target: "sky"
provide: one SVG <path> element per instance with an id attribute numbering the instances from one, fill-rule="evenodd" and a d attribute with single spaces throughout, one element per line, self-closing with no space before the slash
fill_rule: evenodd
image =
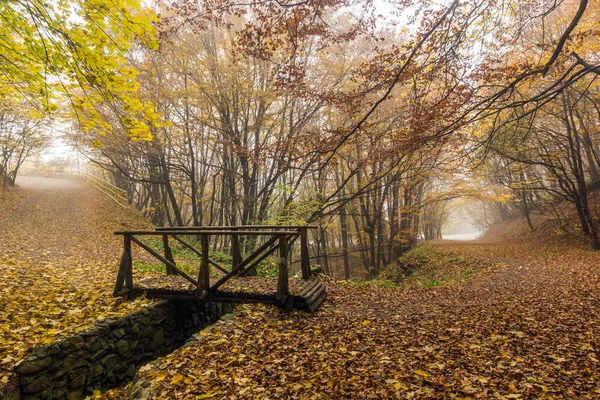
<path id="1" fill-rule="evenodd" d="M 59 136 L 60 134 L 55 132 L 51 143 L 49 147 L 44 150 L 41 155 L 41 159 L 45 162 L 47 162 L 57 158 L 66 158 L 76 156 L 76 152 L 63 138 Z"/>

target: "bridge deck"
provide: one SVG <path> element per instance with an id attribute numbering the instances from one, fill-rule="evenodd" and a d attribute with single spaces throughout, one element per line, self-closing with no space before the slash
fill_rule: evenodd
<path id="1" fill-rule="evenodd" d="M 222 301 L 238 303 L 250 303 L 254 302 L 270 304 L 277 304 L 276 294 L 278 278 L 242 277 L 237 276 L 230 279 L 220 288 L 203 300 L 210 301 Z M 195 287 L 183 277 L 174 275 L 149 278 L 140 281 L 132 288 L 135 295 L 144 295 L 149 298 L 187 300 L 192 300 L 196 298 Z M 316 278 L 305 279 L 289 279 L 289 293 L 293 300 L 291 304 L 293 308 L 314 312 L 327 297 L 325 285 Z"/>

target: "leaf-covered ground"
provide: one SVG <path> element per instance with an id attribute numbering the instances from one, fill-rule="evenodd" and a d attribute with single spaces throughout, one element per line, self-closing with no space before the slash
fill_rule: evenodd
<path id="1" fill-rule="evenodd" d="M 373 285 L 357 287 L 345 282 L 326 280 L 329 296 L 319 312 L 313 315 L 298 311 L 287 313 L 271 306 L 249 305 L 240 307 L 233 322 L 200 334 L 196 342 L 142 369 L 137 380 L 151 383 L 144 393 L 150 398 L 285 399 L 396 398 L 440 398 L 472 399 L 481 398 L 580 399 L 600 397 L 599 371 L 600 323 L 598 304 L 600 297 L 600 255 L 581 247 L 526 244 L 522 243 L 436 244 L 438 250 L 495 263 L 504 262 L 504 266 L 454 283 L 432 288 L 387 288 Z M 105 397 L 125 397 L 126 389 L 108 392 Z"/>
<path id="2" fill-rule="evenodd" d="M 600 397 L 598 348 L 600 344 L 598 302 L 600 295 L 600 255 L 579 245 L 554 244 L 549 240 L 533 243 L 524 242 L 434 243 L 436 251 L 463 260 L 480 260 L 473 265 L 448 263 L 443 256 L 445 272 L 433 267 L 426 277 L 452 276 L 441 285 L 406 285 L 395 289 L 375 285 L 359 286 L 326 278 L 329 297 L 317 314 L 287 313 L 269 305 L 240 305 L 234 320 L 199 334 L 196 342 L 142 369 L 136 381 L 149 381 L 147 392 L 151 398 L 299 398 L 337 399 L 342 398 L 566 398 L 579 399 Z M 0 344 L 0 381 L 30 345 L 51 341 L 57 336 L 92 326 L 99 320 L 118 316 L 143 306 L 145 301 L 126 302 L 110 297 L 120 249 L 120 241 L 112 235 L 113 230 L 143 227 L 142 221 L 79 181 L 32 181 L 23 189 L 0 192 Z M 127 388 L 106 393 L 104 397 L 127 397 Z"/>
<path id="3" fill-rule="evenodd" d="M 101 320 L 123 315 L 144 305 L 148 301 L 142 300 L 129 302 L 111 297 L 122 244 L 113 234 L 114 230 L 143 227 L 144 224 L 136 214 L 121 208 L 104 195 L 82 181 L 44 178 L 28 178 L 21 180 L 23 188 L 0 189 L 0 310 L 0 398 L 2 385 L 9 381 L 8 373 L 29 347 L 39 343 L 49 343 L 59 336 L 91 327 Z"/>

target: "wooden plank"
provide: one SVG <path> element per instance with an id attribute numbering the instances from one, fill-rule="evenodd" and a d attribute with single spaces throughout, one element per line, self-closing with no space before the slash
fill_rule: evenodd
<path id="1" fill-rule="evenodd" d="M 327 297 L 327 292 L 325 291 L 323 291 L 321 295 L 311 304 L 309 304 L 308 309 L 311 312 L 315 312 L 324 301 Z"/>
<path id="2" fill-rule="evenodd" d="M 239 272 L 239 275 L 243 276 L 247 274 L 252 270 L 258 266 L 263 260 L 272 254 L 278 249 L 278 248 L 277 244 L 269 249 L 264 253 L 250 265 L 243 270 L 243 271 Z"/>
<path id="3" fill-rule="evenodd" d="M 303 297 L 308 299 L 309 298 L 317 291 L 322 287 L 324 288 L 325 286 L 320 282 L 318 282 L 318 284 L 312 287 L 308 292 L 303 295 Z"/>
<path id="4" fill-rule="evenodd" d="M 293 295 L 288 295 L 283 306 L 286 311 L 292 311 L 294 307 L 294 300 L 295 300 Z"/>
<path id="5" fill-rule="evenodd" d="M 170 265 L 175 272 L 183 277 L 193 284 L 196 288 L 198 286 L 198 282 L 183 271 L 179 269 L 176 265 L 171 263 L 170 261 L 165 259 L 165 258 L 136 238 L 131 235 L 131 240 L 158 259 L 162 262 Z"/>
<path id="6" fill-rule="evenodd" d="M 232 266 L 236 266 L 241 262 L 242 258 L 240 248 L 239 240 L 239 236 L 236 234 L 232 235 L 231 236 L 231 250 L 232 262 Z"/>
<path id="7" fill-rule="evenodd" d="M 195 235 L 230 235 L 234 234 L 241 235 L 268 236 L 279 235 L 293 235 L 297 233 L 297 231 L 245 231 L 241 230 L 215 231 L 201 231 L 179 230 L 172 231 L 168 231 L 170 235 L 189 235 L 191 231 Z M 134 235 L 159 236 L 163 235 L 164 231 L 118 231 L 113 233 L 116 235 Z"/>
<path id="8" fill-rule="evenodd" d="M 302 290 L 299 295 L 301 297 L 306 297 L 306 294 L 310 291 L 316 286 L 320 283 L 318 279 L 315 279 L 311 281 L 306 281 L 312 283 L 305 285 L 305 286 Z"/>
<path id="9" fill-rule="evenodd" d="M 91 182 L 93 186 L 113 199 L 116 203 L 126 209 L 129 205 L 128 196 L 128 192 L 120 188 L 105 180 L 90 173 L 86 175 Z"/>
<path id="10" fill-rule="evenodd" d="M 322 285 L 317 286 L 316 290 L 311 293 L 306 299 L 307 304 L 309 304 L 309 307 L 325 290 L 325 285 L 320 284 Z"/>
<path id="11" fill-rule="evenodd" d="M 201 231 L 203 230 L 208 231 L 231 230 L 241 230 L 246 229 L 250 230 L 255 229 L 299 229 L 303 228 L 308 229 L 314 229 L 318 228 L 318 225 L 244 225 L 240 226 L 198 226 L 176 227 L 160 227 L 154 228 L 158 231 L 184 230 L 195 231 Z"/>
<path id="12" fill-rule="evenodd" d="M 215 295 L 211 295 L 206 299 L 209 301 L 221 302 L 242 303 L 251 303 L 274 304 L 278 304 L 278 300 L 274 299 L 262 299 L 248 298 L 228 297 Z"/>
<path id="13" fill-rule="evenodd" d="M 124 247 L 126 255 L 125 276 L 125 287 L 131 290 L 133 287 L 132 261 L 131 244 L 131 237 L 126 237 L 128 238 L 124 238 Z"/>
<path id="14" fill-rule="evenodd" d="M 282 234 L 279 238 L 278 243 L 280 260 L 279 261 L 279 269 L 277 291 L 276 297 L 280 302 L 283 305 L 286 301 L 289 295 L 288 269 L 287 250 L 287 238 Z"/>
<path id="15" fill-rule="evenodd" d="M 202 257 L 202 253 L 194 247 L 186 242 L 178 236 L 176 235 L 172 235 L 173 238 L 178 241 L 187 248 L 192 251 L 199 256 Z M 225 274 L 229 272 L 223 267 L 212 260 L 209 259 L 209 263 L 218 269 Z"/>
<path id="16" fill-rule="evenodd" d="M 147 298 L 159 299 L 174 300 L 195 300 L 196 298 L 194 291 L 189 291 L 189 293 L 176 293 L 178 292 L 173 293 L 163 292 L 153 289 L 143 289 L 142 291 Z"/>
<path id="17" fill-rule="evenodd" d="M 123 247 L 123 251 L 120 263 L 115 286 L 113 294 L 116 296 L 119 295 L 124 286 L 126 278 L 129 268 L 132 263 L 131 248 L 131 240 L 128 235 L 124 235 L 123 240 L 124 244 Z"/>
<path id="18" fill-rule="evenodd" d="M 276 246 L 271 247 L 267 252 L 263 254 L 256 260 L 250 265 L 238 274 L 244 276 L 245 275 L 250 271 L 257 267 L 263 260 L 273 253 L 278 249 L 278 245 L 274 245 Z M 297 234 L 290 238 L 288 238 L 289 242 L 293 242 L 293 240 L 297 237 L 299 233 L 297 233 Z"/>

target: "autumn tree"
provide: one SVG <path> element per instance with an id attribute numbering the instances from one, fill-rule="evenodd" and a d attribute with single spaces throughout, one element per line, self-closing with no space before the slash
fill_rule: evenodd
<path id="1" fill-rule="evenodd" d="M 25 101 L 12 98 L 4 98 L 1 103 L 0 108 L 0 177 L 3 186 L 14 186 L 17 175 L 21 166 L 27 158 L 43 148 L 48 142 L 49 136 L 47 132 L 48 124 L 45 114 L 38 111 Z"/>
<path id="2" fill-rule="evenodd" d="M 44 111 L 53 111 L 60 97 L 65 97 L 81 127 L 101 135 L 111 132 L 111 125 L 104 120 L 98 111 L 100 105 L 113 106 L 113 110 L 118 110 L 116 116 L 128 130 L 131 138 L 146 139 L 150 137 L 149 126 L 157 121 L 151 104 L 140 101 L 136 94 L 138 88 L 136 71 L 126 57 L 132 42 L 136 41 L 150 47 L 155 47 L 153 22 L 156 20 L 152 11 L 143 7 L 135 0 L 108 2 L 102 0 L 68 1 L 62 0 L 50 3 L 34 0 L 2 2 L 0 6 L 0 44 L 3 50 L 0 59 L 0 90 L 8 95 L 20 97 L 41 106 Z"/>

